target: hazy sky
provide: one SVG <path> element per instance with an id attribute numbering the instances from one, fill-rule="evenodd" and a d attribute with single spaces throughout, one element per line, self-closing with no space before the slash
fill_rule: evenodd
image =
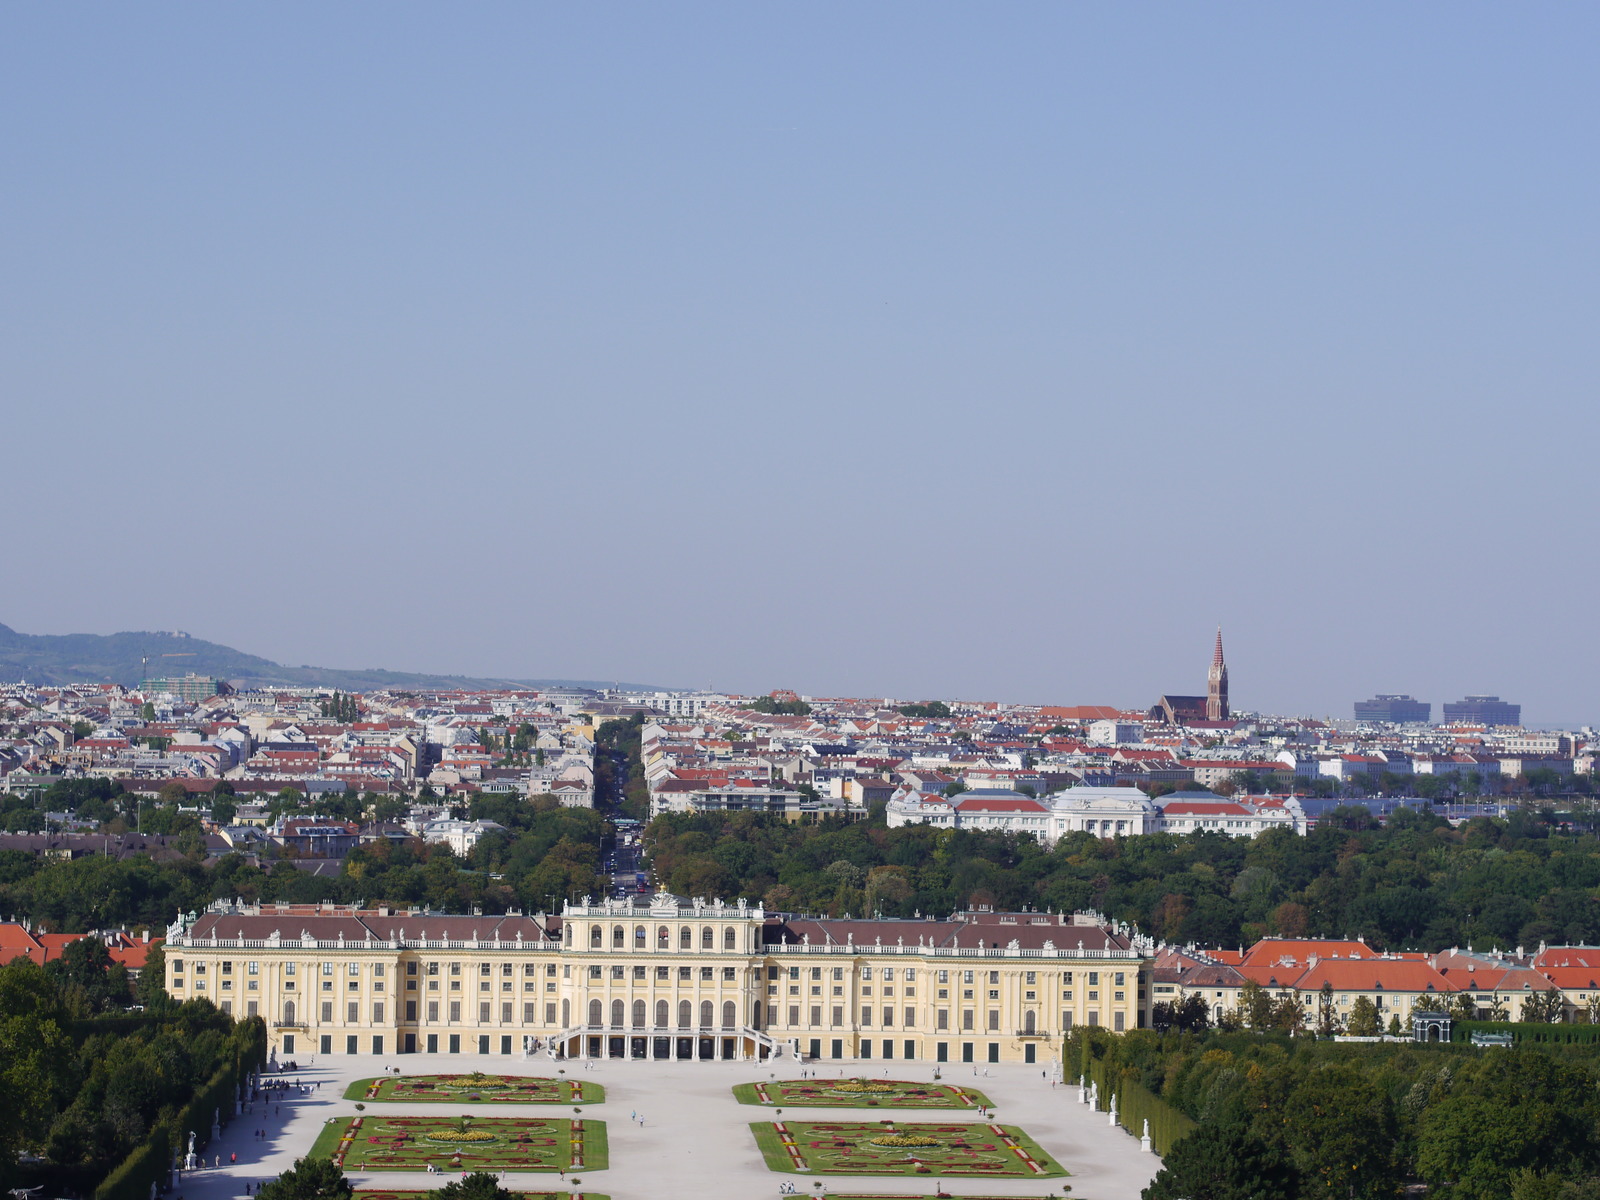
<path id="1" fill-rule="evenodd" d="M 178 628 L 293 664 L 638 680 L 743 690 L 1133 704 L 1203 687 L 1214 627 L 1223 623 L 1238 706 L 1339 716 L 1376 689 L 1441 701 L 1483 691 L 1523 702 L 1530 722 L 1596 720 L 1594 465 L 1600 283 L 1599 8 L 1581 4 L 935 4 L 10 5 L 0 19 L 0 366 L 8 538 L 0 620 L 28 633 Z"/>

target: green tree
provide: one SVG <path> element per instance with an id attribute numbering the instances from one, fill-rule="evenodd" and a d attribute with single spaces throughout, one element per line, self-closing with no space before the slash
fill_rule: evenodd
<path id="1" fill-rule="evenodd" d="M 1336 1035 L 1341 1027 L 1334 999 L 1334 992 L 1331 982 L 1325 981 L 1320 990 L 1318 1000 L 1318 1014 L 1316 1031 L 1319 1036 L 1328 1037 Z"/>
<path id="2" fill-rule="evenodd" d="M 1378 1036 L 1381 1032 L 1381 1017 L 1376 1005 L 1367 996 L 1358 996 L 1353 1003 L 1347 1023 L 1347 1032 L 1350 1036 L 1367 1037 Z"/>
<path id="3" fill-rule="evenodd" d="M 1273 1001 L 1269 993 L 1259 984 L 1249 979 L 1240 990 L 1238 1005 L 1239 1015 L 1245 1026 L 1254 1031 L 1263 1031 L 1272 1027 L 1274 1011 Z"/>
<path id="4" fill-rule="evenodd" d="M 1301 1175 L 1292 1162 L 1279 1150 L 1242 1127 L 1241 1125 L 1203 1125 L 1176 1143 L 1164 1158 L 1162 1168 L 1142 1193 L 1143 1200 L 1281 1200 L 1301 1194 Z"/>
<path id="5" fill-rule="evenodd" d="M 263 1200 L 351 1200 L 353 1189 L 341 1170 L 328 1159 L 307 1157 L 297 1160 L 292 1168 L 275 1181 L 262 1185 L 256 1194 Z"/>
<path id="6" fill-rule="evenodd" d="M 1295 1087 L 1282 1108 L 1283 1136 L 1295 1163 L 1307 1180 L 1306 1193 L 1334 1197 L 1390 1197 L 1394 1194 L 1396 1125 L 1387 1095 L 1369 1081 L 1353 1066 L 1336 1063 L 1320 1065 Z"/>
<path id="7" fill-rule="evenodd" d="M 68 1093 L 74 1062 L 73 1049 L 64 1031 L 66 1013 L 44 968 L 21 956 L 0 969 L 0 1165 L 12 1162 L 19 1151 L 37 1147 L 47 1133 L 52 1114 Z"/>
<path id="8" fill-rule="evenodd" d="M 1478 1059 L 1470 1075 L 1464 1072 L 1448 1095 L 1423 1111 L 1416 1136 L 1418 1174 L 1441 1193 L 1455 1200 L 1489 1200 L 1509 1194 L 1512 1179 L 1521 1171 L 1558 1169 L 1565 1173 L 1594 1172 L 1600 1147 L 1594 1132 L 1600 1120 L 1600 1103 L 1591 1075 L 1580 1067 L 1569 1066 L 1540 1051 L 1518 1046 Z"/>
<path id="9" fill-rule="evenodd" d="M 482 1171 L 471 1173 L 458 1180 L 454 1180 L 438 1190 L 438 1200 L 513 1200 L 513 1194 L 500 1186 L 496 1175 Z"/>
<path id="10" fill-rule="evenodd" d="M 1521 1019 L 1528 1022 L 1559 1023 L 1564 1019 L 1565 1004 L 1562 992 L 1554 987 L 1541 991 L 1533 991 L 1525 997 L 1521 1009 Z"/>

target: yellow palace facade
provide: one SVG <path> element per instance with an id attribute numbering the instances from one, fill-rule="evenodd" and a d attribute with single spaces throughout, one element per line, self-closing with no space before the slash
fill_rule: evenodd
<path id="1" fill-rule="evenodd" d="M 260 1015 L 277 1056 L 438 1054 L 666 1059 L 749 1059 L 781 1054 L 818 1059 L 905 1059 L 936 1062 L 1046 1062 L 1058 1057 L 1063 1035 L 1078 1023 L 1125 1030 L 1148 1024 L 1154 945 L 1091 914 L 964 912 L 948 919 L 829 919 L 765 913 L 761 907 L 664 895 L 569 903 L 561 915 L 453 915 L 410 909 L 217 902 L 203 914 L 186 914 L 168 929 L 165 986 L 176 999 L 204 997 L 237 1017 Z"/>

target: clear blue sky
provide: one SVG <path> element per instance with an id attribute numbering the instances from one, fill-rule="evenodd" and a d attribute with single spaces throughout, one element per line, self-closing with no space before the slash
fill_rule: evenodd
<path id="1" fill-rule="evenodd" d="M 294 664 L 644 680 L 735 689 L 1135 704 L 1202 687 L 1214 626 L 1224 624 L 1238 705 L 1335 715 L 1377 689 L 1442 701 L 1480 690 L 1522 701 L 1531 721 L 1596 720 L 1594 496 L 1600 10 L 1591 5 L 918 4 L 11 5 L 0 18 L 0 370 L 10 542 L 0 620 L 29 633 L 176 627 Z"/>

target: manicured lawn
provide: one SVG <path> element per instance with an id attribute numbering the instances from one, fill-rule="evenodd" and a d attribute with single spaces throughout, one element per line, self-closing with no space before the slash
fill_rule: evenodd
<path id="1" fill-rule="evenodd" d="M 781 1122 L 750 1125 L 770 1169 L 786 1173 L 868 1175 L 918 1175 L 1039 1178 L 1068 1174 L 1016 1126 L 976 1123 L 914 1123 L 875 1121 L 854 1123 Z M 901 1144 L 876 1144 L 886 1139 L 897 1139 Z"/>
<path id="2" fill-rule="evenodd" d="M 577 1080 L 476 1073 L 456 1075 L 385 1076 L 356 1081 L 347 1090 L 344 1098 L 374 1102 L 400 1101 L 418 1103 L 598 1103 L 604 1100 L 604 1088 L 599 1084 Z"/>
<path id="3" fill-rule="evenodd" d="M 737 1085 L 732 1089 L 739 1103 L 772 1106 L 930 1108 L 974 1109 L 989 1103 L 988 1098 L 977 1090 L 939 1083 L 921 1083 L 892 1079 L 847 1078 L 830 1080 L 789 1080 Z"/>
<path id="4" fill-rule="evenodd" d="M 455 1120 L 446 1118 L 367 1115 L 337 1118 L 327 1123 L 313 1145 L 311 1156 L 328 1157 L 347 1170 L 425 1170 L 430 1164 L 442 1172 L 483 1171 L 588 1171 L 605 1169 L 609 1163 L 604 1121 L 556 1118 L 470 1118 L 464 1139 Z"/>

